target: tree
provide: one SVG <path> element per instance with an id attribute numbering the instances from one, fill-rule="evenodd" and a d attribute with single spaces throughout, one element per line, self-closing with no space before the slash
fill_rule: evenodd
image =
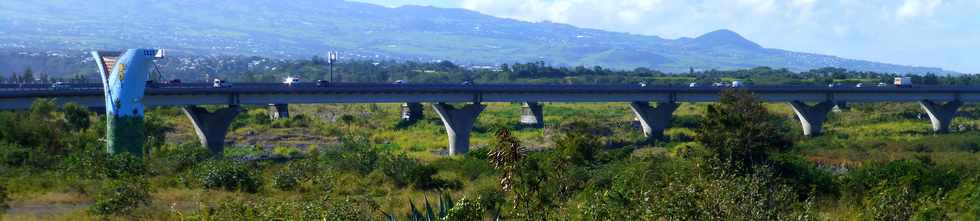
<path id="1" fill-rule="evenodd" d="M 28 67 L 24 72 L 22 77 L 21 78 L 22 83 L 31 83 L 35 81 L 35 77 L 34 77 L 32 69 Z"/>
<path id="2" fill-rule="evenodd" d="M 779 122 L 777 117 L 767 111 L 765 107 L 748 92 L 743 90 L 724 90 L 717 104 L 709 105 L 698 129 L 695 139 L 706 147 L 713 150 L 720 161 L 726 164 L 731 168 L 749 172 L 753 166 L 768 163 L 768 154 L 773 151 L 785 150 L 791 143 L 782 136 L 778 129 Z"/>
<path id="3" fill-rule="evenodd" d="M 500 183 L 504 191 L 510 191 L 512 187 L 514 179 L 522 161 L 526 155 L 525 149 L 516 138 L 512 136 L 508 129 L 502 128 L 496 132 L 496 140 L 492 147 L 492 149 L 488 154 L 488 159 L 491 165 L 496 169 L 502 172 Z"/>
<path id="4" fill-rule="evenodd" d="M 73 131 L 77 131 L 87 129 L 90 125 L 90 112 L 84 107 L 75 103 L 69 103 L 64 105 L 63 109 L 64 115 L 64 120 L 68 128 Z"/>

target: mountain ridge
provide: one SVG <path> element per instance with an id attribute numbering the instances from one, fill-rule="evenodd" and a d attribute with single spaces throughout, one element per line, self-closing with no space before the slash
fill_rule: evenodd
<path id="1" fill-rule="evenodd" d="M 594 65 L 623 69 L 642 67 L 673 72 L 695 69 L 733 69 L 766 66 L 796 70 L 806 70 L 824 67 L 837 67 L 863 71 L 911 73 L 948 73 L 940 68 L 906 66 L 765 48 L 731 30 L 723 29 L 692 38 L 666 39 L 653 35 L 639 35 L 576 27 L 571 25 L 548 22 L 527 22 L 495 17 L 463 9 L 449 9 L 426 6 L 404 6 L 392 8 L 365 3 L 334 0 L 321 1 L 305 0 L 287 1 L 255 0 L 246 5 L 238 1 L 219 0 L 209 1 L 180 0 L 141 3 L 100 0 L 62 0 L 58 1 L 15 2 L 9 1 L 0 2 L 0 17 L 11 18 L 0 22 L 0 29 L 10 32 L 0 36 L 0 48 L 24 48 L 84 50 L 141 47 L 162 47 L 189 54 L 217 55 L 249 55 L 290 58 L 305 58 L 332 50 L 341 51 L 346 59 L 451 60 L 459 63 L 484 64 L 542 61 L 561 66 Z"/>

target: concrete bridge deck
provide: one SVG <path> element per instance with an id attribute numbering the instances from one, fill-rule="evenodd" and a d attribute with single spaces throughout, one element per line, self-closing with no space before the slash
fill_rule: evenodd
<path id="1" fill-rule="evenodd" d="M 288 86 L 277 83 L 254 83 L 236 84 L 230 87 L 215 88 L 205 83 L 165 84 L 145 88 L 143 100 L 135 101 L 147 106 L 184 106 L 185 113 L 190 117 L 203 144 L 216 154 L 221 154 L 227 127 L 240 111 L 239 105 L 269 105 L 272 118 L 289 117 L 287 104 L 364 103 L 403 103 L 403 119 L 420 119 L 422 103 L 431 103 L 448 130 L 450 155 L 468 152 L 469 134 L 476 119 L 485 106 L 481 103 L 496 102 L 524 103 L 521 121 L 539 125 L 543 123 L 541 102 L 627 102 L 640 121 L 645 135 L 649 138 L 659 137 L 667 127 L 678 102 L 713 102 L 720 98 L 720 91 L 732 88 L 707 86 L 691 87 L 684 85 L 552 85 L 496 84 L 465 85 L 457 84 L 409 84 L 335 83 L 321 88 L 312 83 L 304 83 Z M 980 102 L 980 87 L 970 86 L 861 87 L 847 86 L 831 87 L 809 86 L 768 86 L 758 85 L 738 88 L 752 92 L 762 101 L 790 103 L 801 122 L 804 134 L 812 136 L 820 135 L 823 121 L 834 106 L 846 102 L 918 102 L 929 116 L 935 131 L 946 132 L 959 107 L 965 102 Z M 106 102 L 102 84 L 78 84 L 56 89 L 48 85 L 0 85 L 0 110 L 28 109 L 37 98 L 52 98 L 59 104 L 71 102 L 94 108 L 103 108 Z M 230 106 L 212 113 L 196 105 L 225 105 Z M 466 103 L 461 108 L 450 103 Z"/>

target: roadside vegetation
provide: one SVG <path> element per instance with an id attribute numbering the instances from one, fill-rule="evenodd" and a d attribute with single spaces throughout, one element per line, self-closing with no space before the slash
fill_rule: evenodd
<path id="1" fill-rule="evenodd" d="M 854 104 L 830 114 L 822 137 L 804 138 L 789 104 L 761 103 L 748 93 L 729 90 L 718 103 L 681 104 L 663 140 L 645 141 L 625 103 L 545 104 L 546 127 L 538 129 L 519 126 L 520 104 L 491 104 L 475 125 L 470 154 L 446 157 L 446 136 L 441 122 L 428 106 L 423 119 L 414 124 L 400 124 L 398 104 L 290 105 L 291 119 L 270 120 L 266 107 L 250 107 L 234 121 L 224 157 L 212 157 L 198 142 L 189 121 L 178 108 L 158 108 L 147 111 L 147 154 L 143 160 L 126 155 L 107 155 L 104 150 L 105 118 L 75 104 L 59 108 L 50 101 L 40 100 L 29 111 L 0 112 L 0 208 L 4 220 L 419 220 L 434 218 L 448 220 L 691 220 L 977 220 L 980 210 L 980 106 L 969 104 L 961 109 L 950 134 L 932 134 L 926 115 L 914 103 L 882 103 Z M 847 80 L 866 77 L 846 75 Z"/>

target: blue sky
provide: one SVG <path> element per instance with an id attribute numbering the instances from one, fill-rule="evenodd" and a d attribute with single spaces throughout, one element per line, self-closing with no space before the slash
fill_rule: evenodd
<path id="1" fill-rule="evenodd" d="M 611 31 L 660 36 L 666 38 L 693 37 L 718 29 L 731 29 L 766 47 L 907 65 L 939 67 L 959 72 L 980 73 L 980 0 L 356 0 L 393 7 L 408 4 L 469 9 L 490 15 L 534 22 L 549 21 Z"/>

